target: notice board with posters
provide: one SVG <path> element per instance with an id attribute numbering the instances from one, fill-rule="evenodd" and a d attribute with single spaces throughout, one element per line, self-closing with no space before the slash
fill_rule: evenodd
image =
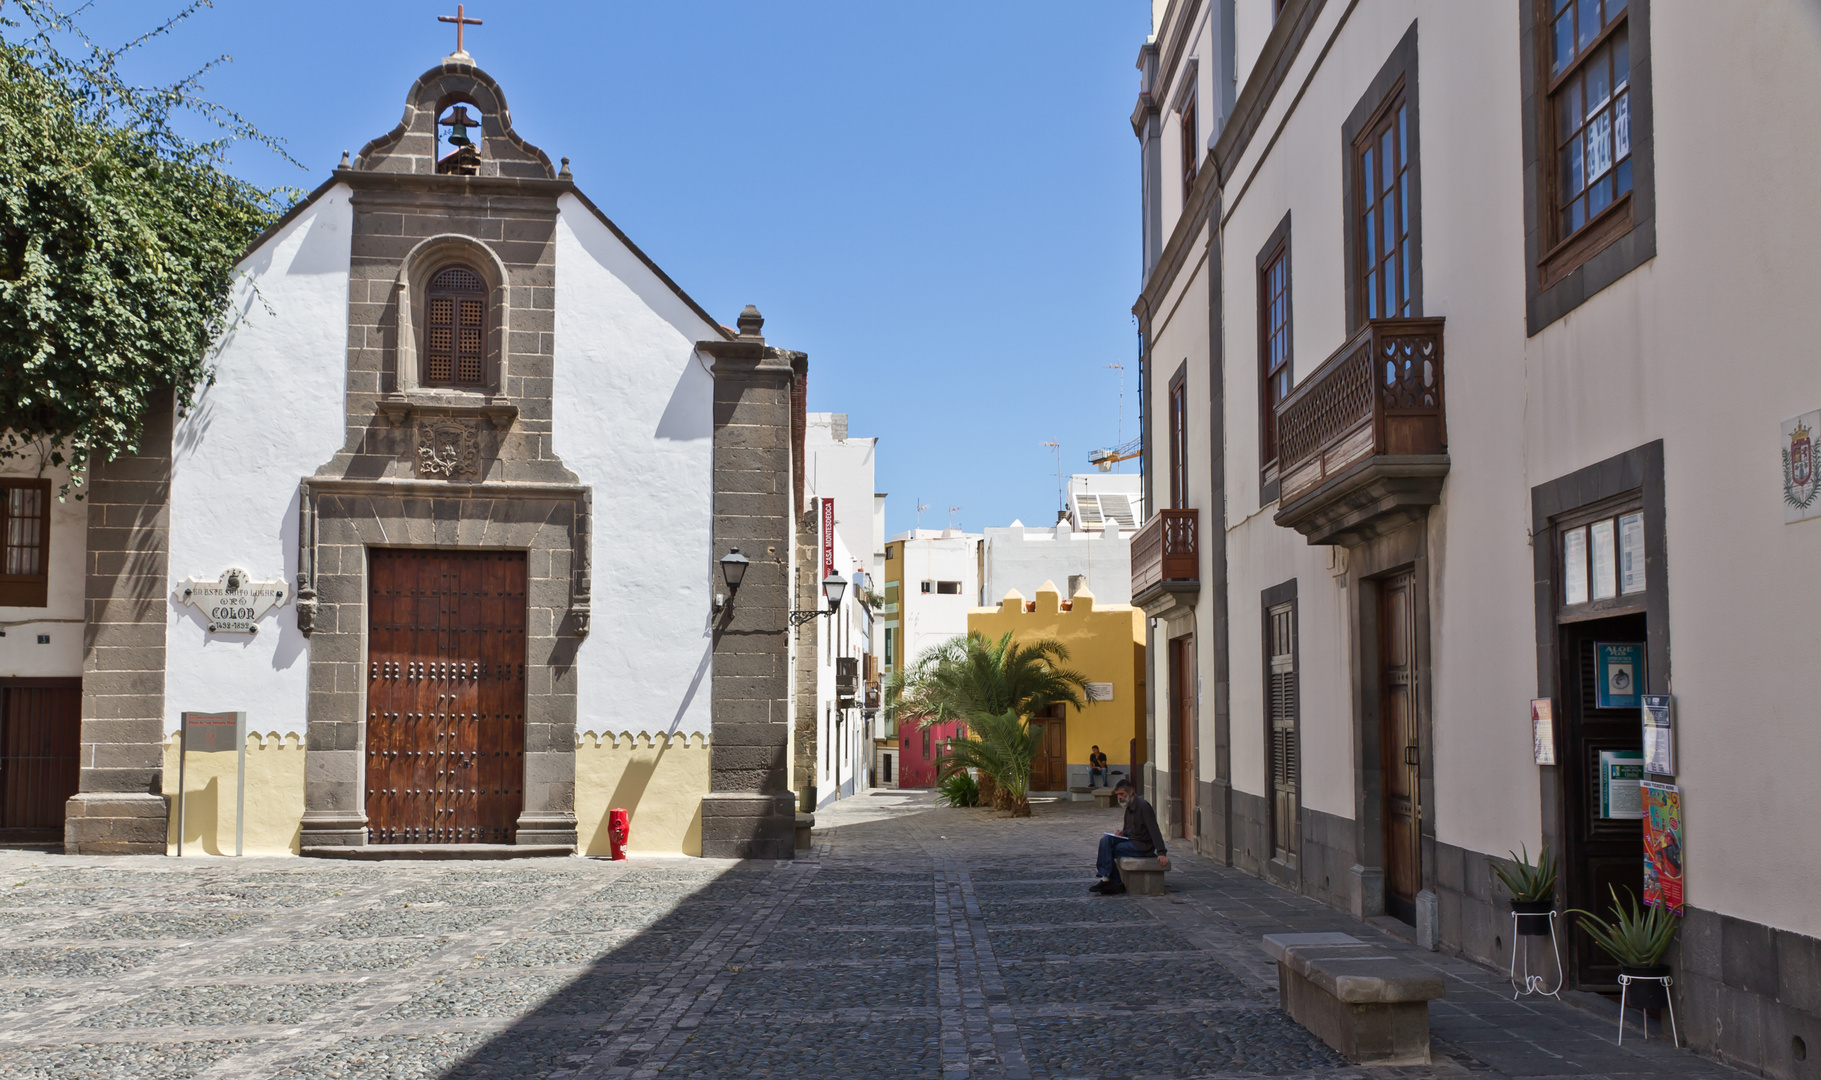
<path id="1" fill-rule="evenodd" d="M 1683 915 L 1684 899 L 1682 810 L 1678 785 L 1646 781 L 1640 784 L 1644 811 L 1644 901 L 1647 905 L 1663 907 L 1677 916 Z"/>

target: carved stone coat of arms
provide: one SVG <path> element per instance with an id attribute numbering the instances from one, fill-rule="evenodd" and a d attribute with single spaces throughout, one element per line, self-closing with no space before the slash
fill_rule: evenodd
<path id="1" fill-rule="evenodd" d="M 417 428 L 417 470 L 419 476 L 441 476 L 447 478 L 478 475 L 480 457 L 477 425 L 471 422 L 441 420 L 421 422 Z"/>

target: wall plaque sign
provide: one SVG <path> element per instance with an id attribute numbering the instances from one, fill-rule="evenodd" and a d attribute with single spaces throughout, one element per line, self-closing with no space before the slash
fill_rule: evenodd
<path id="1" fill-rule="evenodd" d="M 1553 700 L 1549 698 L 1539 698 L 1531 700 L 1531 722 L 1533 731 L 1534 763 L 1541 765 L 1556 765 L 1553 711 Z"/>
<path id="2" fill-rule="evenodd" d="M 1821 469 L 1817 468 L 1815 454 L 1817 437 L 1821 435 L 1821 411 L 1814 411 L 1783 422 L 1781 444 L 1783 493 L 1786 524 L 1821 516 Z"/>
<path id="3" fill-rule="evenodd" d="M 181 601 L 198 609 L 209 619 L 209 632 L 257 634 L 256 623 L 266 612 L 283 603 L 290 589 L 283 581 L 256 581 L 242 568 L 229 568 L 215 582 L 191 578 L 184 582 L 181 591 Z"/>
<path id="4" fill-rule="evenodd" d="M 1595 643 L 1596 661 L 1596 708 L 1635 709 L 1641 707 L 1645 673 L 1645 643 Z"/>
<path id="5" fill-rule="evenodd" d="M 1647 771 L 1660 775 L 1673 775 L 1676 771 L 1675 762 L 1673 716 L 1673 701 L 1671 695 L 1643 695 L 1643 733 L 1645 766 Z"/>

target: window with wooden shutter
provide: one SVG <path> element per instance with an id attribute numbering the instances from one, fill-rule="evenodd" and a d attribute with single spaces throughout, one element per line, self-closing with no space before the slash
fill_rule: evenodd
<path id="1" fill-rule="evenodd" d="M 1297 788 L 1299 777 L 1299 748 L 1297 728 L 1299 709 L 1295 654 L 1295 602 L 1291 601 L 1271 608 L 1267 611 L 1267 638 L 1268 672 L 1267 702 L 1271 758 L 1273 857 L 1282 862 L 1293 862 L 1298 851 Z"/>
<path id="2" fill-rule="evenodd" d="M 428 386 L 479 387 L 484 383 L 485 314 L 487 295 L 486 284 L 479 274 L 465 267 L 453 266 L 440 271 L 432 278 L 426 293 L 426 326 L 424 384 Z"/>
<path id="3" fill-rule="evenodd" d="M 48 549 L 50 522 L 50 480 L 32 479 L 0 480 L 0 606 L 44 607 L 48 602 Z"/>

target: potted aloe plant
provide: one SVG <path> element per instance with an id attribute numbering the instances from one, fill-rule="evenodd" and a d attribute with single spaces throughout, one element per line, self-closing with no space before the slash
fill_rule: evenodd
<path id="1" fill-rule="evenodd" d="M 1615 888 L 1609 887 L 1613 898 L 1613 919 L 1609 921 L 1584 910 L 1576 909 L 1569 913 L 1581 915 L 1580 925 L 1599 947 L 1619 963 L 1622 975 L 1655 980 L 1670 975 L 1670 968 L 1660 962 L 1676 931 L 1676 917 L 1664 907 L 1640 907 L 1634 894 L 1630 894 L 1629 909 L 1620 901 Z M 1632 983 L 1626 995 L 1627 1004 L 1642 1008 L 1661 1008 L 1668 1004 L 1667 987 L 1660 981 Z"/>
<path id="2" fill-rule="evenodd" d="M 1508 851 L 1513 865 L 1509 867 L 1488 859 L 1494 872 L 1510 893 L 1512 910 L 1516 916 L 1517 933 L 1523 936 L 1547 936 L 1551 933 L 1549 916 L 1553 908 L 1553 900 L 1557 876 L 1556 862 L 1546 843 L 1540 851 L 1537 863 L 1530 863 L 1526 845 L 1522 855 Z"/>

